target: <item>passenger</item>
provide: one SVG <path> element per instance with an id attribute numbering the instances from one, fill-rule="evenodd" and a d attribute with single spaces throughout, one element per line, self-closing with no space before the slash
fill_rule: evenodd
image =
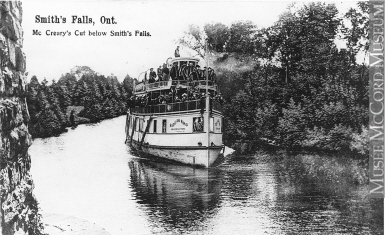
<path id="1" fill-rule="evenodd" d="M 188 92 L 188 100 L 192 100 L 193 94 L 192 92 Z"/>
<path id="2" fill-rule="evenodd" d="M 206 73 L 207 67 L 203 67 L 205 68 L 202 70 L 201 69 L 200 75 L 200 79 L 198 80 L 206 80 Z"/>
<path id="3" fill-rule="evenodd" d="M 170 70 L 170 75 L 172 80 L 177 80 L 178 72 L 178 67 L 175 63 L 175 65 L 170 65 L 172 66 Z"/>
<path id="4" fill-rule="evenodd" d="M 198 76 L 198 80 L 203 80 L 204 74 L 203 70 L 199 67 L 199 69 L 197 69 Z"/>
<path id="5" fill-rule="evenodd" d="M 152 100 L 149 94 L 148 93 L 146 97 L 147 101 L 147 105 L 152 105 L 152 103 L 153 105 Z"/>
<path id="6" fill-rule="evenodd" d="M 147 72 L 145 72 L 143 83 L 146 84 L 147 82 Z"/>
<path id="7" fill-rule="evenodd" d="M 175 99 L 176 93 L 176 87 L 175 86 L 171 86 L 170 88 L 170 92 Z"/>
<path id="8" fill-rule="evenodd" d="M 196 118 L 194 124 L 194 130 L 197 131 L 203 131 L 203 125 L 202 118 L 198 117 L 200 118 Z"/>
<path id="9" fill-rule="evenodd" d="M 173 103 L 174 99 L 173 94 L 173 92 L 169 92 L 169 96 L 171 99 L 170 103 Z"/>
<path id="10" fill-rule="evenodd" d="M 157 69 L 158 80 L 159 82 L 162 81 L 162 66 L 158 66 L 160 67 Z"/>
<path id="11" fill-rule="evenodd" d="M 180 57 L 179 48 L 179 47 L 178 45 L 174 53 L 175 58 L 176 57 Z"/>
<path id="12" fill-rule="evenodd" d="M 155 78 L 151 76 L 150 75 L 149 82 L 150 83 L 155 83 Z"/>
<path id="13" fill-rule="evenodd" d="M 186 65 L 187 67 L 186 62 L 185 64 L 182 60 L 180 63 L 179 72 L 178 70 L 178 75 L 177 79 L 180 80 L 186 80 L 187 78 L 186 76 L 188 75 L 185 73 Z"/>
<path id="14" fill-rule="evenodd" d="M 183 93 L 182 98 L 182 102 L 184 102 L 188 100 L 187 94 L 185 93 Z"/>
<path id="15" fill-rule="evenodd" d="M 163 81 L 168 81 L 169 79 L 170 70 L 168 69 L 166 64 L 163 64 L 162 75 L 163 73 Z"/>
<path id="16" fill-rule="evenodd" d="M 149 79 L 150 80 L 154 82 L 155 82 L 155 80 L 156 76 L 157 76 L 155 71 L 153 71 L 153 68 L 150 68 Z"/>
<path id="17" fill-rule="evenodd" d="M 169 95 L 165 95 L 164 98 L 164 100 L 166 101 L 166 105 L 167 104 L 171 103 L 171 97 Z"/>
<path id="18" fill-rule="evenodd" d="M 223 99 L 222 95 L 220 92 L 217 96 L 217 101 L 222 105 L 224 100 Z"/>
<path id="19" fill-rule="evenodd" d="M 209 81 L 215 82 L 215 76 L 216 78 L 214 70 L 210 67 L 208 69 L 208 75 Z"/>
<path id="20" fill-rule="evenodd" d="M 190 64 L 185 64 L 187 65 L 184 65 L 182 73 L 184 81 L 185 80 L 189 80 L 190 70 L 191 67 Z"/>
<path id="21" fill-rule="evenodd" d="M 192 80 L 196 81 L 199 80 L 199 74 L 198 73 L 200 69 L 200 66 L 198 65 L 197 64 L 194 70 L 193 68 L 192 76 Z"/>
<path id="22" fill-rule="evenodd" d="M 195 67 L 194 67 L 192 62 L 191 62 L 185 67 L 184 71 L 185 75 L 185 79 L 191 82 L 193 79 L 192 75 L 195 69 Z"/>

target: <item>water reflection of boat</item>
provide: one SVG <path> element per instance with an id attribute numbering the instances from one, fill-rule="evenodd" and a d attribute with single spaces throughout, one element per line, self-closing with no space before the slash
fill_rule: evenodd
<path id="1" fill-rule="evenodd" d="M 131 185 L 135 192 L 135 196 L 138 201 L 148 213 L 150 218 L 154 223 L 159 224 L 166 228 L 170 227 L 184 229 L 192 229 L 202 223 L 205 219 L 219 204 L 219 196 L 221 188 L 221 172 L 217 169 L 197 169 L 182 165 L 176 165 L 168 163 L 156 162 L 144 159 L 140 159 L 129 162 Z"/>

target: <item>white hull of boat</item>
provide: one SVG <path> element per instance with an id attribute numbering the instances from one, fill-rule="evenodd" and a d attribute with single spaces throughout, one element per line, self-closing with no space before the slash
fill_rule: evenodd
<path id="1" fill-rule="evenodd" d="M 222 148 L 221 146 L 213 146 L 208 148 L 206 147 L 199 147 L 191 146 L 193 147 L 170 146 L 161 146 L 143 145 L 140 150 L 145 153 L 158 157 L 178 162 L 185 164 L 197 166 L 208 167 L 212 165 L 217 159 L 220 156 Z M 139 144 L 137 141 L 133 141 L 132 146 L 134 149 L 139 150 Z"/>

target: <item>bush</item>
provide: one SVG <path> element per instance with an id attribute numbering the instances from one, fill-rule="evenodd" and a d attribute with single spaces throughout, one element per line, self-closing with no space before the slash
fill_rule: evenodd
<path id="1" fill-rule="evenodd" d="M 287 148 L 292 149 L 300 148 L 306 136 L 305 129 L 306 125 L 305 114 L 300 104 L 296 105 L 293 99 L 291 99 L 288 108 L 282 110 L 282 117 L 279 118 L 278 125 L 278 131 L 281 136 L 280 142 L 281 140 L 281 145 Z"/>
<path id="2" fill-rule="evenodd" d="M 363 155 L 368 155 L 369 153 L 369 132 L 367 127 L 362 126 L 362 130 L 361 133 L 353 133 L 352 138 L 352 140 L 350 144 L 350 149 L 353 151 Z"/>
<path id="3" fill-rule="evenodd" d="M 315 127 L 312 129 L 306 129 L 306 138 L 302 142 L 302 147 L 310 149 L 316 149 L 330 151 L 345 151 L 349 150 L 351 144 L 352 138 L 352 129 L 341 124 L 335 125 L 332 129 L 328 130 L 324 128 Z"/>

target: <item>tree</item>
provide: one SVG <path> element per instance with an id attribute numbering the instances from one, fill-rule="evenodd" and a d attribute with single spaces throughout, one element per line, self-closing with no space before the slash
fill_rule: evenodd
<path id="1" fill-rule="evenodd" d="M 230 37 L 230 35 L 229 28 L 225 25 L 221 23 L 217 23 L 213 24 L 206 24 L 204 27 L 204 32 L 206 33 L 207 37 L 207 41 L 209 46 L 209 50 L 213 50 L 217 52 L 224 52 L 226 49 L 226 44 L 227 44 Z"/>
<path id="2" fill-rule="evenodd" d="M 350 54 L 350 59 L 351 63 L 356 64 L 356 57 L 359 52 L 362 51 L 366 54 L 369 50 L 369 2 L 357 2 L 357 8 L 350 8 L 348 12 L 345 14 L 345 18 L 350 21 L 348 26 L 346 22 L 343 22 L 342 33 L 343 33 L 343 37 L 347 42 L 347 47 Z"/>
<path id="3" fill-rule="evenodd" d="M 300 72 L 306 72 L 321 75 L 325 75 L 332 52 L 336 48 L 334 40 L 338 32 L 338 28 L 341 24 L 341 20 L 337 17 L 338 11 L 334 4 L 316 3 L 311 3 L 304 6 L 295 12 L 291 9 L 280 16 L 279 21 L 273 26 L 269 28 L 269 35 L 268 44 L 270 47 L 270 56 L 275 58 L 281 64 L 283 80 L 288 84 L 293 76 Z"/>
<path id="4" fill-rule="evenodd" d="M 58 100 L 57 95 L 53 87 L 54 87 L 55 84 L 54 84 L 47 88 L 47 97 L 50 104 L 50 108 L 56 116 L 61 127 L 64 128 L 67 124 L 67 117 L 60 107 L 59 98 Z"/>
<path id="5" fill-rule="evenodd" d="M 52 89 L 54 89 L 59 101 L 59 104 L 63 112 L 68 106 L 72 105 L 71 104 L 71 98 L 70 93 L 67 87 L 68 86 L 63 85 L 59 86 L 58 84 Z"/>
<path id="6" fill-rule="evenodd" d="M 77 105 L 84 105 L 85 101 L 89 98 L 90 92 L 90 91 L 87 84 L 83 81 L 79 81 L 76 86 L 74 95 L 73 100 L 74 98 L 74 104 Z"/>
<path id="7" fill-rule="evenodd" d="M 219 80 L 218 85 L 226 101 L 223 108 L 225 131 L 224 140 L 226 144 L 242 152 L 250 152 L 255 150 L 256 146 L 261 146 L 265 143 L 274 143 L 289 149 L 301 149 L 336 151 L 361 148 L 360 153 L 365 151 L 362 137 L 351 138 L 359 135 L 367 130 L 368 122 L 366 115 L 368 111 L 368 66 L 353 64 L 357 49 L 364 51 L 365 30 L 344 30 L 344 36 L 349 44 L 346 49 L 338 49 L 335 42 L 338 37 L 343 21 L 337 16 L 338 12 L 334 4 L 312 3 L 300 7 L 291 6 L 272 27 L 255 31 L 244 31 L 239 38 L 251 39 L 249 44 L 253 46 L 254 54 L 248 55 L 250 50 L 237 50 L 230 52 L 229 42 L 226 46 L 226 55 L 215 63 Z M 350 14 L 344 19 L 353 19 L 360 27 L 366 24 L 365 4 L 360 2 L 362 8 L 356 11 L 350 10 Z M 246 58 L 261 59 L 259 63 L 245 63 L 246 67 L 254 69 L 240 70 L 238 60 Z M 223 66 L 224 62 L 232 66 Z M 238 46 L 241 40 L 236 40 Z"/>
<path id="8" fill-rule="evenodd" d="M 28 85 L 28 92 L 27 97 L 28 107 L 31 118 L 29 128 L 33 137 L 46 137 L 58 134 L 64 131 L 68 124 L 66 115 L 67 107 L 72 105 L 79 106 L 84 106 L 84 110 L 79 115 L 90 119 L 91 123 L 107 118 L 111 118 L 125 113 L 128 106 L 129 97 L 132 95 L 127 92 L 123 82 L 122 84 L 118 81 L 117 77 L 112 74 L 106 78 L 102 75 L 97 74 L 87 66 L 76 66 L 71 72 L 61 76 L 57 84 L 54 79 L 50 86 L 45 78 L 40 84 L 37 78 L 34 75 Z M 125 82 L 132 92 L 132 82 L 131 77 L 127 74 Z"/>
<path id="9" fill-rule="evenodd" d="M 180 44 L 189 48 L 196 52 L 201 58 L 205 58 L 205 52 L 206 40 L 207 36 L 204 30 L 201 30 L 199 26 L 195 25 L 189 25 L 187 31 L 185 32 L 183 37 L 182 37 L 178 40 L 179 44 Z"/>
<path id="10" fill-rule="evenodd" d="M 301 143 L 305 138 L 306 122 L 305 117 L 304 119 L 305 114 L 300 104 L 295 104 L 294 100 L 291 99 L 288 107 L 282 110 L 282 117 L 279 118 L 278 125 L 278 131 L 281 136 L 281 144 L 286 147 L 290 149 L 295 149 L 301 147 Z"/>
<path id="11" fill-rule="evenodd" d="M 80 78 L 84 75 L 89 75 L 91 76 L 96 75 L 96 72 L 89 67 L 87 66 L 74 66 L 76 67 L 72 68 L 70 74 L 76 76 L 74 77 Z"/>
<path id="12" fill-rule="evenodd" d="M 67 73 L 65 75 L 61 75 L 61 76 L 58 81 L 58 85 L 63 85 L 68 86 L 72 81 L 72 83 L 76 83 L 77 81 L 76 77 L 73 74 Z"/>
<path id="13" fill-rule="evenodd" d="M 53 111 L 51 106 L 45 93 L 43 89 L 39 93 L 39 105 L 41 109 L 39 111 L 36 115 L 36 119 L 37 121 L 34 126 L 33 124 L 31 127 L 31 134 L 35 136 L 36 137 L 44 137 L 51 136 L 55 134 L 57 134 L 61 131 L 62 125 Z"/>
<path id="14" fill-rule="evenodd" d="M 231 52 L 243 54 L 247 54 L 251 55 L 254 54 L 255 45 L 254 47 L 255 40 L 256 26 L 250 21 L 240 21 L 232 24 L 229 30 L 229 38 L 228 42 L 226 46 L 226 50 L 227 52 Z"/>
<path id="15" fill-rule="evenodd" d="M 29 87 L 34 87 L 36 89 L 40 86 L 39 82 L 36 76 L 34 74 L 31 78 L 30 82 L 29 83 Z"/>

